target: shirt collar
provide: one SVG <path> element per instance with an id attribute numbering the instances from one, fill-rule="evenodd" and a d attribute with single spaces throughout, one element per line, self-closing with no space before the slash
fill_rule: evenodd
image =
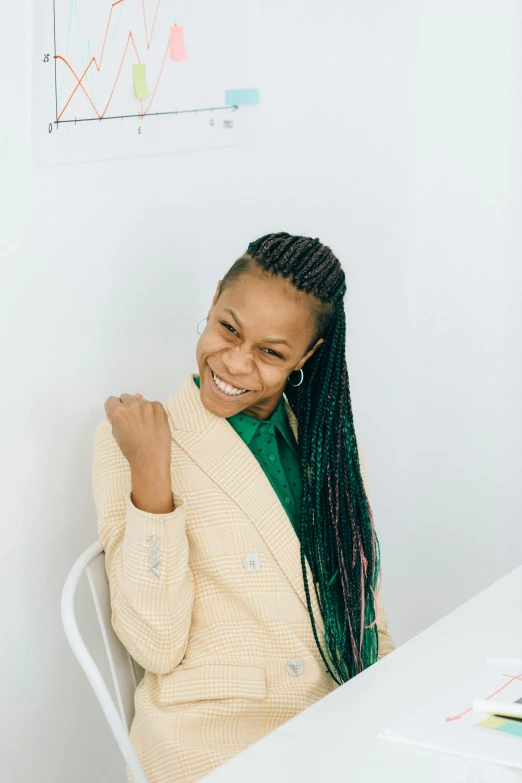
<path id="1" fill-rule="evenodd" d="M 249 445 L 253 437 L 260 429 L 268 432 L 277 429 L 292 450 L 297 451 L 296 442 L 287 415 L 283 396 L 281 396 L 277 406 L 271 415 L 266 420 L 259 420 L 243 412 L 241 412 L 227 419 L 236 430 L 241 425 L 242 438 L 247 445 Z"/>
<path id="2" fill-rule="evenodd" d="M 236 431 L 241 425 L 242 438 L 248 446 L 261 425 L 266 431 L 277 428 L 291 449 L 297 453 L 297 446 L 295 438 L 289 422 L 285 407 L 284 397 L 282 395 L 277 406 L 271 415 L 265 420 L 259 420 L 243 412 L 234 415 L 226 419 L 233 426 Z M 200 383 L 200 379 L 198 375 L 194 380 L 199 389 Z"/>

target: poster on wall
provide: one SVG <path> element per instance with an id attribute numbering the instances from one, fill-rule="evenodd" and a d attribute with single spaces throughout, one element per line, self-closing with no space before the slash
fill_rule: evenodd
<path id="1" fill-rule="evenodd" d="M 231 0 L 216 3 L 210 0 L 33 0 L 32 161 L 35 166 L 242 144 L 253 139 L 259 115 L 260 96 L 256 68 L 256 3 Z"/>

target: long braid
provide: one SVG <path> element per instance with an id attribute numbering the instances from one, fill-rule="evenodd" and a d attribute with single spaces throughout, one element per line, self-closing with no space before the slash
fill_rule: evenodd
<path id="1" fill-rule="evenodd" d="M 346 322 L 343 300 L 346 290 L 345 275 L 338 260 L 331 251 L 316 239 L 291 235 L 283 232 L 264 236 L 251 243 L 245 255 L 237 261 L 223 280 L 223 284 L 243 271 L 251 260 L 268 272 L 288 278 L 296 289 L 314 295 L 319 302 L 318 324 L 325 324 L 324 341 L 305 365 L 305 381 L 297 387 L 287 384 L 285 394 L 297 418 L 301 459 L 302 499 L 300 528 L 301 556 L 305 592 L 315 640 L 328 672 L 339 684 L 346 681 L 376 661 L 378 653 L 378 634 L 376 620 L 376 596 L 380 571 L 380 552 L 371 511 L 362 480 L 351 403 L 345 352 Z M 319 640 L 312 608 L 305 560 L 309 564 L 315 592 L 325 628 L 324 643 Z"/>

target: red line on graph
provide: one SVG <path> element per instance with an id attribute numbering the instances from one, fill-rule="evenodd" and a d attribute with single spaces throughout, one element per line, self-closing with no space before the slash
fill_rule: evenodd
<path id="1" fill-rule="evenodd" d="M 131 33 L 129 33 L 124 51 L 115 81 L 108 100 L 106 105 L 101 116 L 104 116 L 109 106 L 111 101 L 122 69 L 126 54 L 128 49 L 129 42 L 131 39 L 138 59 L 138 63 L 140 63 L 140 60 L 138 51 Z"/>
<path id="2" fill-rule="evenodd" d="M 78 76 L 68 61 L 62 55 L 56 55 L 56 59 L 62 59 L 78 82 L 66 101 L 66 102 L 57 118 L 58 122 L 66 110 L 77 90 L 81 88 L 89 101 L 98 118 L 102 119 L 107 111 L 115 91 L 130 42 L 132 43 L 138 62 L 141 63 L 140 56 L 131 30 L 129 32 L 119 68 L 108 100 L 103 112 L 99 112 L 83 83 L 85 77 L 90 68 L 94 64 L 98 72 L 100 72 L 108 34 L 114 7 L 125 1 L 117 0 L 111 6 L 99 61 L 93 56 L 81 76 Z M 146 15 L 145 0 L 142 0 L 142 5 L 144 21 L 144 26 L 147 49 L 150 49 L 153 34 L 161 0 L 157 0 L 152 26 L 149 34 Z M 143 117 L 149 110 L 156 93 L 163 70 L 169 47 L 168 43 L 158 77 L 151 98 L 147 107 L 144 112 L 142 102 L 140 99 L 140 113 Z"/>
<path id="3" fill-rule="evenodd" d="M 82 89 L 92 106 L 97 116 L 101 119 L 106 112 L 112 98 L 120 74 L 130 41 L 132 42 L 139 64 L 140 62 L 139 53 L 135 44 L 132 33 L 129 33 L 114 85 L 113 86 L 109 99 L 102 113 L 100 114 L 84 86 L 82 82 L 90 67 L 94 62 L 99 72 L 99 69 L 94 56 L 91 60 L 80 78 L 79 78 L 70 64 L 66 59 L 59 55 L 56 58 L 62 60 L 69 68 L 77 81 L 77 84 L 60 113 L 57 119 L 59 121 L 73 97 L 79 87 Z"/>
<path id="4" fill-rule="evenodd" d="M 78 77 L 71 65 L 70 65 L 66 59 L 59 55 L 55 56 L 64 62 L 77 80 L 77 84 L 66 103 L 62 111 L 57 119 L 59 121 L 74 95 L 79 87 L 82 89 L 98 117 L 101 117 L 95 106 L 91 98 L 82 83 L 83 78 L 89 69 L 92 63 L 92 59 L 91 61 L 85 70 L 80 80 Z"/>
<path id="5" fill-rule="evenodd" d="M 493 693 L 486 697 L 486 701 L 492 698 L 501 691 L 510 685 L 510 684 L 518 679 L 522 680 L 522 675 L 520 674 L 515 676 L 509 675 L 502 675 L 509 678 L 507 682 Z M 461 713 L 457 715 L 445 718 L 447 722 L 459 719 L 472 710 L 471 707 Z"/>
<path id="6" fill-rule="evenodd" d="M 156 92 L 163 70 L 167 56 L 170 46 L 170 39 L 167 44 L 160 71 L 151 97 L 146 109 L 142 114 L 142 117 L 146 115 L 150 109 L 155 96 Z"/>
<path id="7" fill-rule="evenodd" d="M 108 33 L 111 20 L 114 7 L 124 1 L 122 0 L 116 0 L 118 1 L 112 4 L 106 28 L 105 35 L 103 43 L 102 50 L 100 57 L 100 63 L 99 68 L 97 64 L 98 71 L 100 70 L 106 43 Z"/>
<path id="8" fill-rule="evenodd" d="M 147 24 L 145 4 L 145 0 L 142 0 L 142 4 L 144 20 L 145 32 L 146 37 L 147 41 L 147 49 L 150 49 L 153 34 L 157 16 L 161 0 L 158 0 L 155 11 L 154 16 L 152 27 L 150 33 L 150 38 L 147 31 Z"/>

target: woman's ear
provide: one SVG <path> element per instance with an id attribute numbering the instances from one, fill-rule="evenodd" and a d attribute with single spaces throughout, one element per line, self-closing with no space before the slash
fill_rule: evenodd
<path id="1" fill-rule="evenodd" d="M 298 371 L 303 367 L 306 362 L 324 342 L 324 338 L 320 338 L 316 343 L 302 358 L 299 362 L 294 369 L 294 371 Z"/>

